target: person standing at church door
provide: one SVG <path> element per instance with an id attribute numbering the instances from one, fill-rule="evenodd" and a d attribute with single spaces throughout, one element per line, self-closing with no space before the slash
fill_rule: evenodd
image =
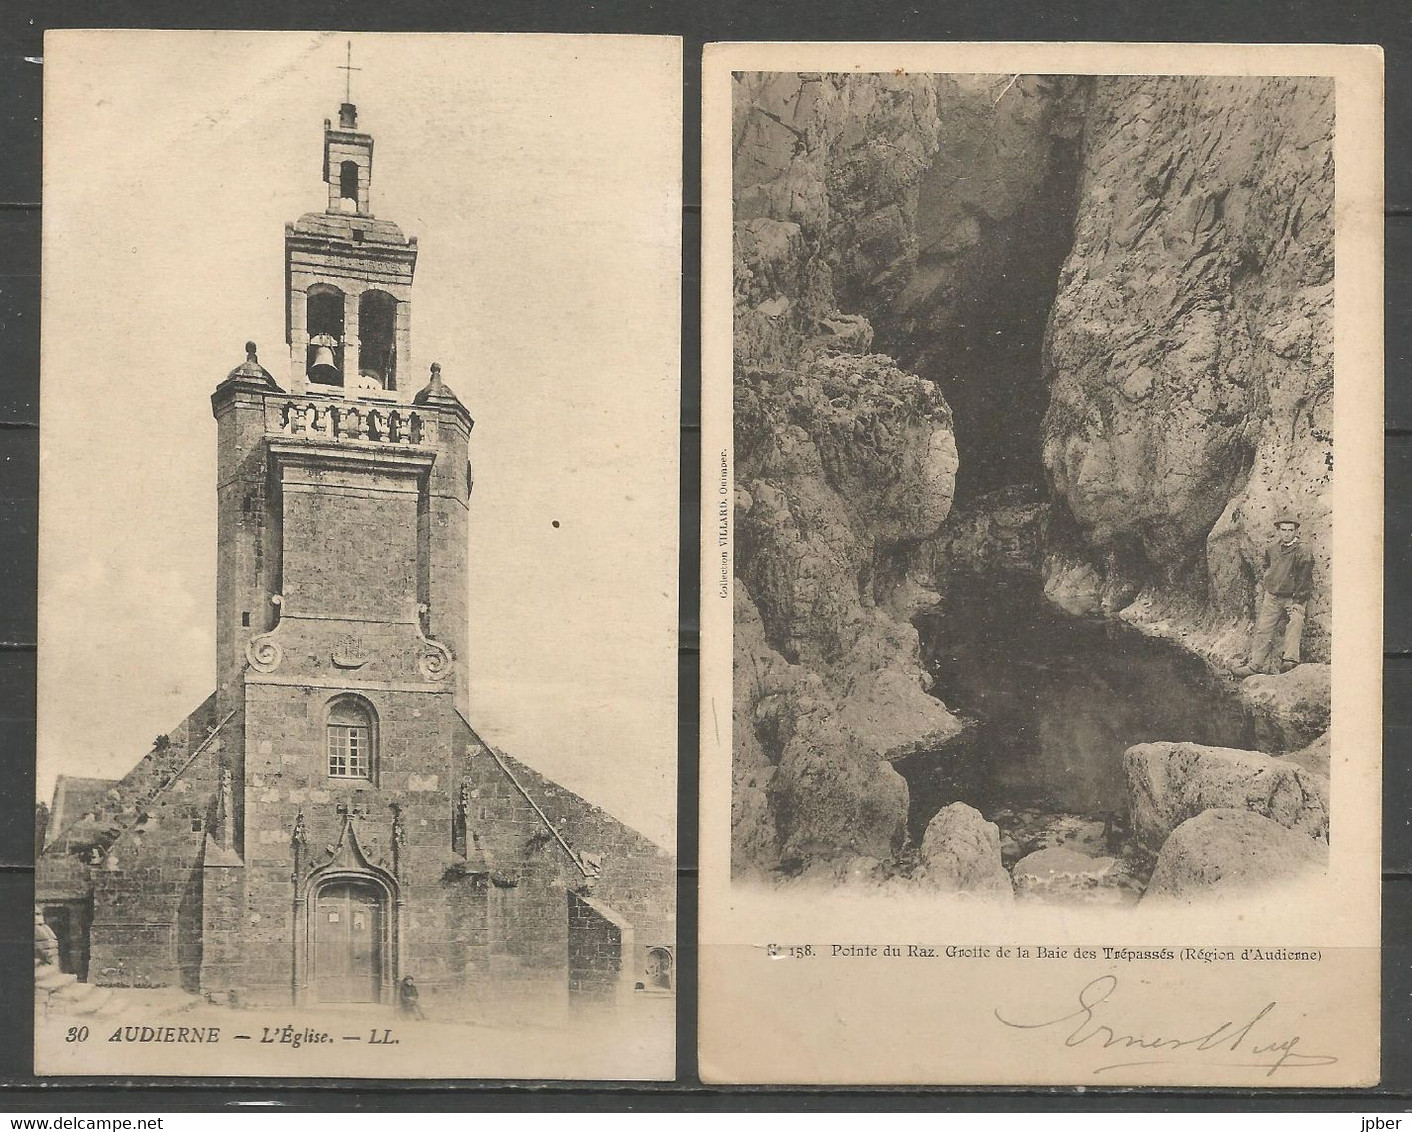
<path id="1" fill-rule="evenodd" d="M 419 1002 L 419 991 L 414 982 L 413 976 L 409 974 L 404 977 L 398 988 L 398 1013 L 404 1017 L 419 1020 L 426 1020 Z"/>
<path id="2" fill-rule="evenodd" d="M 1278 673 L 1291 671 L 1300 664 L 1302 638 L 1307 602 L 1312 592 L 1313 572 L 1313 557 L 1300 541 L 1298 520 L 1283 515 L 1276 523 L 1277 539 L 1266 550 L 1258 611 L 1248 661 L 1233 670 L 1236 675 L 1245 677 L 1260 673 Z M 1283 620 L 1282 650 L 1279 630 Z"/>

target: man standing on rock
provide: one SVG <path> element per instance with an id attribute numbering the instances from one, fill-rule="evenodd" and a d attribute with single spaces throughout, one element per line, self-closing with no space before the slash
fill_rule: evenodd
<path id="1" fill-rule="evenodd" d="M 1253 634 L 1249 661 L 1233 669 L 1236 675 L 1246 677 L 1262 672 L 1287 672 L 1299 665 L 1306 604 L 1312 591 L 1313 557 L 1299 541 L 1299 521 L 1284 515 L 1276 523 L 1278 538 L 1265 552 L 1261 599 Z M 1276 640 L 1281 618 L 1286 621 L 1283 639 L 1283 652 L 1276 668 Z"/>

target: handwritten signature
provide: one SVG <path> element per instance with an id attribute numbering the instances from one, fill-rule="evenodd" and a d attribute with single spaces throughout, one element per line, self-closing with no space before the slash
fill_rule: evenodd
<path id="1" fill-rule="evenodd" d="M 1269 1002 L 1243 1024 L 1228 1020 L 1189 1038 L 1125 1033 L 1097 1019 L 1099 1013 L 1118 989 L 1118 977 L 1110 974 L 1095 978 L 1078 992 L 1078 1008 L 1055 1018 L 1030 1022 L 1013 1020 L 1004 1016 L 998 1007 L 993 1011 L 998 1021 L 1010 1028 L 1029 1030 L 1069 1027 L 1062 1044 L 1070 1048 L 1085 1046 L 1105 1050 L 1112 1049 L 1235 1055 L 1244 1055 L 1246 1061 L 1223 1057 L 1201 1060 L 1220 1067 L 1267 1069 L 1265 1076 L 1273 1078 L 1278 1071 L 1331 1065 L 1337 1062 L 1337 1057 L 1296 1051 L 1302 1039 L 1300 1034 L 1273 1040 L 1263 1032 L 1271 1028 L 1265 1019 L 1275 1011 L 1279 1003 Z M 1094 1075 L 1121 1068 L 1182 1063 L 1180 1058 L 1168 1057 L 1117 1061 L 1094 1068 Z"/>

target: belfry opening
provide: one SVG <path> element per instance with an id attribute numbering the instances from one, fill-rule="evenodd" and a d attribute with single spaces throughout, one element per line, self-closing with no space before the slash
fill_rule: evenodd
<path id="1" fill-rule="evenodd" d="M 309 289 L 307 302 L 308 320 L 307 372 L 310 381 L 319 384 L 337 386 L 342 385 L 344 340 L 344 319 L 345 305 L 343 292 L 327 284 L 316 284 Z"/>
<path id="2" fill-rule="evenodd" d="M 341 163 L 339 180 L 340 188 L 340 202 L 345 211 L 357 211 L 359 194 L 358 189 L 359 181 L 358 166 L 356 162 L 351 160 L 346 160 Z"/>
<path id="3" fill-rule="evenodd" d="M 359 376 L 377 387 L 391 391 L 396 391 L 396 359 L 395 323 L 397 302 L 392 295 L 380 290 L 367 290 L 360 295 L 358 304 L 359 356 L 358 362 Z"/>

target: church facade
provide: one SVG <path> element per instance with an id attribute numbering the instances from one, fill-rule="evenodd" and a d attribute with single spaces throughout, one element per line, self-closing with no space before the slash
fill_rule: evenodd
<path id="1" fill-rule="evenodd" d="M 520 1014 L 671 992 L 674 982 L 674 861 L 651 841 L 482 740 L 468 721 L 468 562 L 472 417 L 433 364 L 425 381 L 409 372 L 412 288 L 418 242 L 370 210 L 374 139 L 358 129 L 356 107 L 346 102 L 323 130 L 328 206 L 285 227 L 288 376 L 282 384 L 259 363 L 255 346 L 211 394 L 218 448 L 217 661 L 215 691 L 120 780 L 60 779 L 37 870 L 37 904 L 57 936 L 61 960 L 75 974 L 102 985 L 182 987 L 212 1000 L 253 1004 L 394 1003 L 400 980 L 412 974 L 428 1008 L 474 1011 L 504 999 Z"/>

